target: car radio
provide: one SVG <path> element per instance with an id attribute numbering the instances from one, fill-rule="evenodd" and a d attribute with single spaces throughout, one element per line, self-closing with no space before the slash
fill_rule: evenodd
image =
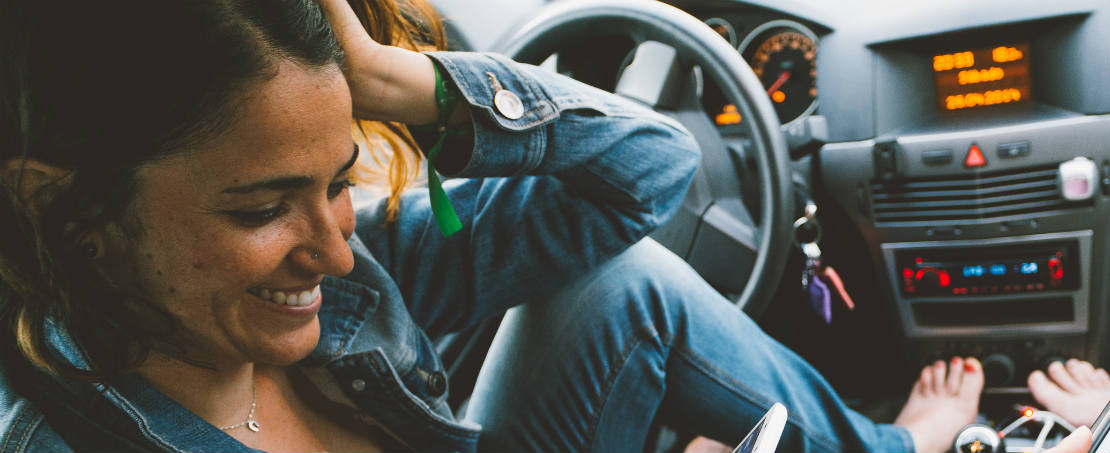
<path id="1" fill-rule="evenodd" d="M 1090 267 L 1091 231 L 1077 231 L 979 240 L 889 243 L 882 245 L 905 330 L 910 337 L 930 337 L 939 335 L 996 333 L 1010 335 L 1018 333 L 1081 333 L 1087 330 L 1088 299 L 1089 273 L 1081 271 Z"/>
<path id="2" fill-rule="evenodd" d="M 1051 291 L 1076 289 L 1078 285 L 1079 265 L 1075 241 L 1065 242 L 1008 245 L 1004 247 L 983 247 L 906 249 L 895 252 L 895 261 L 900 277 L 900 290 L 903 297 L 916 297 L 929 296 L 952 297 L 1014 293 L 1037 293 Z"/>

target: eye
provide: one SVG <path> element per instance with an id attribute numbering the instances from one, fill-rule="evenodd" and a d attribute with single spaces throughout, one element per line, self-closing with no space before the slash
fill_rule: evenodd
<path id="1" fill-rule="evenodd" d="M 281 203 L 273 207 L 260 210 L 228 211 L 228 214 L 241 224 L 250 227 L 258 227 L 263 226 L 275 220 L 288 212 L 289 208 L 285 203 Z"/>
<path id="2" fill-rule="evenodd" d="M 330 200 L 340 195 L 342 192 L 355 185 L 354 182 L 349 179 L 345 179 L 340 181 L 334 182 L 328 186 L 327 195 Z"/>

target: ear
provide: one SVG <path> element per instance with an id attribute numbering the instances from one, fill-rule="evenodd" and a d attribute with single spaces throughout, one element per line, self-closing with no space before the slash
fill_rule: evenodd
<path id="1" fill-rule="evenodd" d="M 68 188 L 72 182 L 72 171 L 31 159 L 13 158 L 3 163 L 2 178 L 10 190 L 14 190 L 16 196 L 30 210 L 32 215 L 37 217 L 41 211 L 47 207 L 60 192 Z"/>
<path id="2" fill-rule="evenodd" d="M 9 189 L 14 191 L 16 196 L 37 220 L 40 215 L 61 192 L 69 188 L 73 182 L 73 171 L 31 159 L 13 158 L 4 163 L 0 171 L 0 176 Z M 85 236 L 76 245 L 88 259 L 95 259 L 102 256 L 105 247 L 102 235 L 98 231 Z M 69 224 L 65 226 L 67 232 L 76 226 Z"/>

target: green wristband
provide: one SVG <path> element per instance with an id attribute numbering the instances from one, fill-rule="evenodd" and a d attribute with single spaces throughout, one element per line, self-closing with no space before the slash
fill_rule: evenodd
<path id="1" fill-rule="evenodd" d="M 437 64 L 433 64 L 435 75 L 435 95 L 439 113 L 436 125 L 436 131 L 439 135 L 435 143 L 427 152 L 427 177 L 431 208 L 435 219 L 441 232 L 446 238 L 461 230 L 462 225 L 450 201 L 445 192 L 435 169 L 435 163 L 438 156 L 449 135 L 464 135 L 469 133 L 469 129 L 450 129 L 447 124 L 451 113 L 455 110 L 458 100 L 458 94 L 448 88 Z"/>

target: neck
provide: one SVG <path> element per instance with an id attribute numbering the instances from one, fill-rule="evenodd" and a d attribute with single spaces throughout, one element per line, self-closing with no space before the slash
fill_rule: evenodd
<path id="1" fill-rule="evenodd" d="M 215 426 L 224 426 L 236 424 L 245 420 L 253 399 L 253 389 L 255 377 L 255 368 L 253 362 L 244 362 L 237 364 L 219 366 L 211 369 L 198 367 L 157 353 L 153 353 L 138 371 L 151 385 L 206 421 Z"/>

